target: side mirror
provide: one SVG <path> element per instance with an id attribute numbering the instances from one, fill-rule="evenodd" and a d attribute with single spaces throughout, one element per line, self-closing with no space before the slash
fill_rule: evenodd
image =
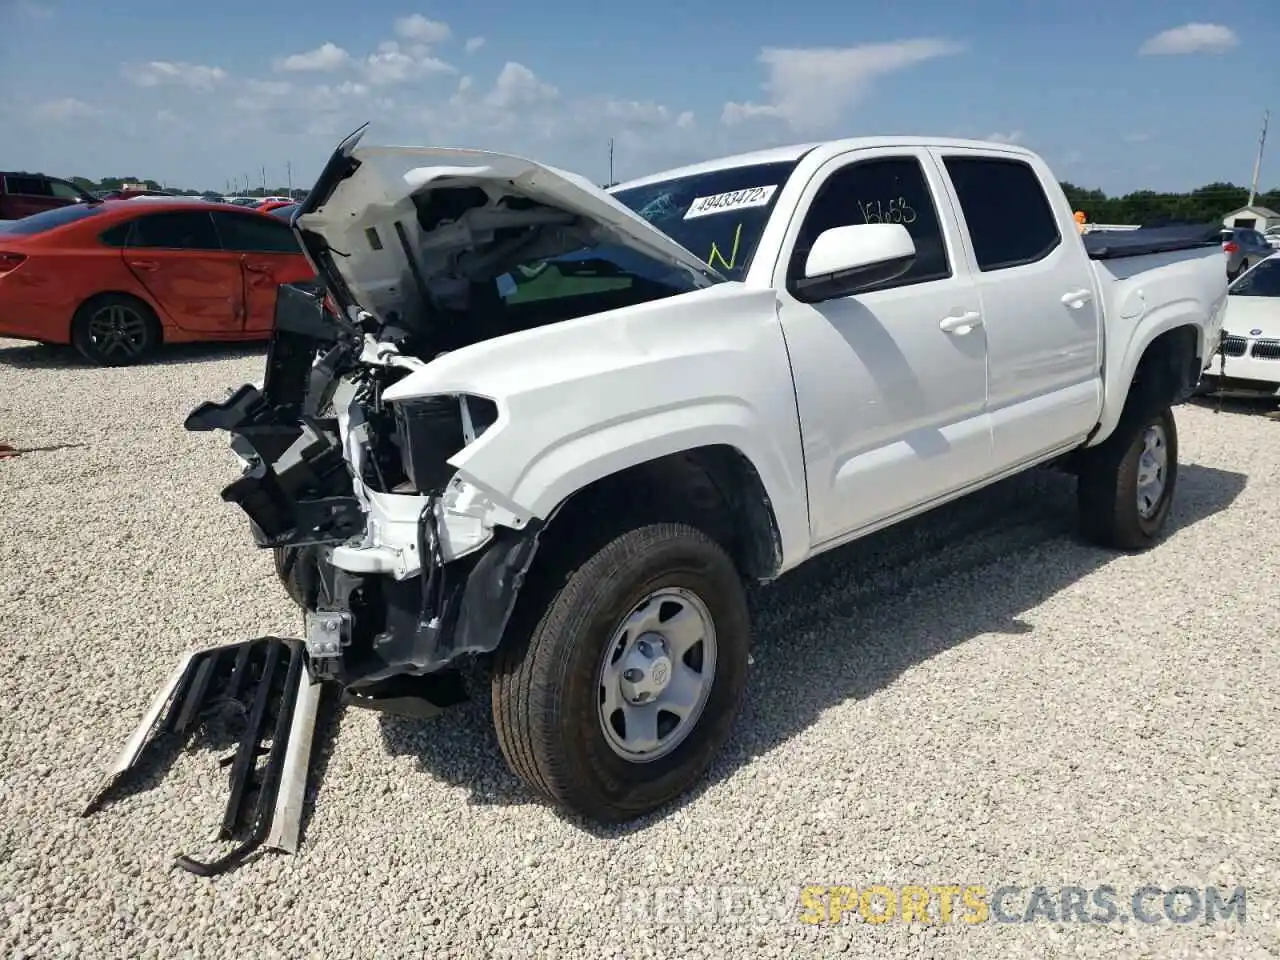
<path id="1" fill-rule="evenodd" d="M 817 237 L 807 257 L 803 276 L 793 281 L 793 293 L 803 302 L 815 302 L 845 295 L 895 279 L 908 271 L 914 262 L 916 251 L 912 238 L 904 225 L 876 223 L 836 227 L 825 231 Z"/>

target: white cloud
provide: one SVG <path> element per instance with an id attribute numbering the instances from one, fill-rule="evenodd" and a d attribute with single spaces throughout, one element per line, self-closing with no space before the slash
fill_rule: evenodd
<path id="1" fill-rule="evenodd" d="M 517 62 L 508 61 L 501 70 L 492 89 L 486 96 L 485 101 L 489 106 L 501 109 L 509 109 L 522 105 L 529 105 L 556 99 L 560 93 L 555 86 L 543 82 L 527 67 Z"/>
<path id="2" fill-rule="evenodd" d="M 178 121 L 178 116 L 174 111 L 167 109 L 162 109 L 156 112 L 156 121 L 162 123 L 174 123 Z"/>
<path id="3" fill-rule="evenodd" d="M 1020 130 L 1016 130 L 1005 133 L 997 132 L 989 133 L 986 139 L 993 142 L 1013 145 L 1022 143 L 1024 139 L 1024 133 Z"/>
<path id="4" fill-rule="evenodd" d="M 435 74 L 457 72 L 453 66 L 431 55 L 426 47 L 418 45 L 406 51 L 395 41 L 384 41 L 377 52 L 368 56 L 361 66 L 364 77 L 369 84 L 380 85 L 403 83 Z"/>
<path id="5" fill-rule="evenodd" d="M 321 46 L 306 52 L 289 56 L 277 61 L 275 66 L 278 71 L 333 71 L 345 65 L 350 59 L 347 51 L 331 42 L 325 42 Z"/>
<path id="6" fill-rule="evenodd" d="M 210 90 L 227 79 L 227 73 L 220 67 L 179 62 L 161 61 L 153 61 L 142 65 L 125 65 L 122 69 L 124 76 L 136 85 L 143 87 L 155 87 L 168 85 L 183 86 L 197 90 Z"/>
<path id="7" fill-rule="evenodd" d="M 1166 30 L 1147 39 L 1140 47 L 1138 52 L 1142 55 L 1182 55 L 1199 53 L 1218 54 L 1228 51 L 1239 44 L 1239 38 L 1231 29 L 1223 25 L 1193 22 L 1182 26 Z"/>
<path id="8" fill-rule="evenodd" d="M 69 97 L 38 103 L 32 109 L 32 114 L 39 120 L 55 122 L 92 117 L 98 115 L 101 111 L 79 99 Z"/>
<path id="9" fill-rule="evenodd" d="M 419 14 L 414 14 L 407 17 L 398 18 L 394 24 L 395 34 L 403 39 L 430 45 L 444 42 L 452 38 L 452 32 L 448 25 L 442 22 L 432 21 Z"/>
<path id="10" fill-rule="evenodd" d="M 484 46 L 486 42 L 486 38 L 482 36 L 475 36 L 466 40 L 464 47 L 466 53 L 471 54 L 475 53 Z"/>
<path id="11" fill-rule="evenodd" d="M 766 103 L 726 103 L 721 120 L 730 125 L 761 117 L 775 118 L 795 129 L 816 130 L 837 123 L 846 111 L 860 101 L 879 78 L 929 60 L 962 52 L 964 46 L 951 40 L 923 38 L 896 42 L 869 44 L 843 48 L 764 48 L 757 59 L 769 72 L 764 88 L 768 98 Z"/>
<path id="12" fill-rule="evenodd" d="M 1129 133 L 1123 137 L 1123 142 L 1128 143 L 1139 143 L 1146 142 L 1152 139 L 1152 134 L 1142 131 Z"/>

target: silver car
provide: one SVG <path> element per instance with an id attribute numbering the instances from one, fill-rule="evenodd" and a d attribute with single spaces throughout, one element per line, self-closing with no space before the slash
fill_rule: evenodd
<path id="1" fill-rule="evenodd" d="M 1222 230 L 1223 250 L 1227 257 L 1227 277 L 1233 280 L 1252 266 L 1274 253 L 1275 249 L 1261 232 L 1251 228 L 1235 227 Z"/>

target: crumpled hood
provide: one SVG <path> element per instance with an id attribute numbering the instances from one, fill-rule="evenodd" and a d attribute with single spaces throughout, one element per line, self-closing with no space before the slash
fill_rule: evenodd
<path id="1" fill-rule="evenodd" d="M 392 284 L 390 277 L 371 279 L 370 260 L 405 238 L 396 234 L 406 225 L 415 232 L 414 241 L 420 248 L 465 249 L 470 229 L 447 216 L 432 224 L 421 224 L 415 207 L 432 188 L 480 188 L 491 194 L 522 198 L 587 222 L 613 242 L 701 276 L 710 284 L 725 279 L 705 262 L 581 176 L 514 155 L 469 149 L 391 146 L 356 148 L 368 124 L 340 143 L 292 223 L 314 265 L 346 307 L 369 296 L 371 286 Z M 377 230 L 377 240 L 364 241 L 371 226 Z"/>

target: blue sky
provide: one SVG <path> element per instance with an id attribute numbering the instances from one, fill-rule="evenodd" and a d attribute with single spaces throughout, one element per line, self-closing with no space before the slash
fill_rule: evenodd
<path id="1" fill-rule="evenodd" d="M 608 175 L 608 140 L 615 138 L 615 176 L 622 180 L 686 162 L 771 144 L 862 134 L 903 134 L 1008 138 L 1042 152 L 1062 179 L 1119 193 L 1138 188 L 1187 189 L 1216 180 L 1249 182 L 1263 109 L 1280 105 L 1280 20 L 1274 0 L 1204 3 L 1121 0 L 1060 3 L 1001 0 L 913 0 L 899 4 L 809 3 L 741 0 L 729 6 L 656 0 L 644 5 L 561 0 L 544 4 L 503 0 L 461 4 L 330 0 L 197 4 L 136 0 L 124 6 L 89 0 L 0 0 L 1 166 L 83 176 L 146 175 L 175 185 L 222 190 L 236 177 L 282 185 L 290 162 L 295 186 L 311 183 L 337 139 L 366 120 L 373 122 L 365 142 L 476 146 L 529 155 L 603 181 Z M 1280 185 L 1279 131 L 1263 165 L 1262 187 Z"/>

